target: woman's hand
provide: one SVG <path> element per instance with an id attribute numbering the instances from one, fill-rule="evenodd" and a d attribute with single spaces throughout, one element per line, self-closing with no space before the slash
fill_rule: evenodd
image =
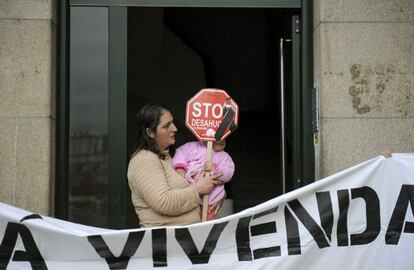
<path id="1" fill-rule="evenodd" d="M 392 153 L 388 151 L 383 152 L 382 154 L 385 158 L 389 158 L 392 157 Z"/>
<path id="2" fill-rule="evenodd" d="M 216 175 L 200 177 L 195 185 L 194 185 L 199 195 L 204 195 L 208 194 L 212 191 L 215 186 L 222 185 L 223 183 L 222 181 L 218 180 L 223 174 L 216 174 Z"/>

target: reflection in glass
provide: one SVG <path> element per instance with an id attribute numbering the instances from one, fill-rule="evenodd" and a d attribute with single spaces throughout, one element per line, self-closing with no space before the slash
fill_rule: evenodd
<path id="1" fill-rule="evenodd" d="M 96 226 L 106 226 L 108 217 L 108 12 L 108 8 L 72 7 L 70 11 L 70 114 L 69 168 L 68 195 L 69 195 L 68 210 L 68 220 L 75 222 Z"/>

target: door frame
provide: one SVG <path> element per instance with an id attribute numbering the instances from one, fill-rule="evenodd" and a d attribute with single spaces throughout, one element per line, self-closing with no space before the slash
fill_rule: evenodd
<path id="1" fill-rule="evenodd" d="M 109 6 L 138 7 L 225 7 L 254 8 L 302 8 L 302 2 L 306 2 L 306 0 L 70 0 L 69 6 Z"/>
<path id="2" fill-rule="evenodd" d="M 126 107 L 127 80 L 126 69 L 127 54 L 126 50 L 127 8 L 132 6 L 151 7 L 192 7 L 245 8 L 301 8 L 301 66 L 300 105 L 301 116 L 298 120 L 300 124 L 300 158 L 300 183 L 294 185 L 299 187 L 313 182 L 315 178 L 314 151 L 312 128 L 312 100 L 313 76 L 313 0 L 308 0 L 60 0 L 57 5 L 58 22 L 57 27 L 57 49 L 56 64 L 57 76 L 55 104 L 56 110 L 55 156 L 54 205 L 54 216 L 61 219 L 67 219 L 68 195 L 68 180 L 69 100 L 69 11 L 71 6 L 100 6 L 109 8 L 110 24 L 109 59 L 110 63 L 109 84 L 109 103 L 110 109 L 109 122 L 109 188 L 110 192 L 109 221 L 109 228 L 123 228 L 126 224 L 127 214 L 126 209 L 128 202 L 128 189 L 126 180 L 118 175 L 126 175 L 127 162 L 126 151 L 126 138 L 122 138 L 126 131 L 126 111 L 121 110 Z M 110 31 L 114 28 L 123 28 L 123 31 Z M 119 155 L 126 158 L 119 159 Z"/>

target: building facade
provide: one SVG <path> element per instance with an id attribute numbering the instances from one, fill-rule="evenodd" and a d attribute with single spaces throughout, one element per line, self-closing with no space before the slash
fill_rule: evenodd
<path id="1" fill-rule="evenodd" d="M 163 85 L 182 89 L 183 100 L 201 87 L 217 84 L 241 89 L 236 95 L 246 109 L 244 116 L 247 125 L 279 106 L 268 102 L 272 98 L 278 101 L 278 95 L 261 89 L 277 87 L 281 77 L 273 78 L 272 71 L 279 74 L 282 68 L 268 58 L 281 59 L 277 49 L 269 49 L 274 43 L 285 42 L 285 58 L 293 60 L 284 67 L 292 73 L 286 87 L 287 121 L 293 121 L 286 132 L 288 163 L 286 173 L 292 177 L 292 189 L 329 175 L 373 157 L 386 150 L 394 152 L 414 152 L 414 2 L 409 0 L 378 1 L 352 0 L 276 1 L 268 6 L 273 1 L 258 1 L 264 5 L 252 10 L 245 6 L 240 9 L 237 1 L 228 1 L 229 7 L 214 6 L 215 1 L 195 1 L 198 5 L 191 9 L 163 8 L 163 1 L 157 1 L 157 7 L 151 8 L 150 1 L 139 1 L 143 7 L 130 4 L 127 11 L 118 6 L 84 12 L 82 1 L 26 0 L 0 0 L 0 201 L 38 213 L 80 221 L 89 212 L 81 213 L 84 206 L 96 213 L 105 212 L 111 203 L 111 195 L 106 195 L 109 189 L 125 184 L 124 179 L 112 183 L 106 178 L 124 173 L 127 160 L 122 161 L 117 172 L 111 170 L 115 153 L 121 148 L 121 156 L 128 156 L 127 142 L 116 146 L 106 132 L 80 132 L 73 120 L 85 118 L 88 112 L 73 106 L 88 88 L 76 87 L 80 77 L 101 78 L 102 72 L 93 77 L 93 65 L 87 75 L 75 64 L 101 50 L 111 52 L 102 60 L 108 84 L 96 86 L 96 79 L 91 79 L 84 85 L 108 90 L 101 102 L 97 93 L 90 92 L 92 109 L 107 104 L 123 102 L 129 107 L 114 120 L 110 110 L 91 111 L 103 120 L 103 130 L 110 129 L 112 124 L 124 123 L 126 131 L 132 124 L 129 110 L 149 100 L 171 101 L 178 114 L 183 114 L 180 100 L 175 99 L 177 95 L 164 90 Z M 233 150 L 240 168 L 239 183 L 243 183 L 243 175 L 265 179 L 273 170 L 272 160 L 280 161 L 280 157 L 265 153 L 281 152 L 278 141 L 280 132 L 261 141 L 256 134 L 240 129 L 240 136 L 235 135 Z M 128 78 L 123 96 L 126 100 L 115 101 L 120 94 L 111 94 L 116 62 L 124 57 L 128 58 L 127 71 L 117 79 Z M 87 47 L 81 32 L 93 31 L 94 21 L 99 29 L 108 29 L 102 38 L 107 41 L 103 47 L 98 44 L 77 59 L 75 53 Z M 231 47 L 216 47 L 186 26 L 192 22 L 207 33 L 216 32 L 238 43 Z M 92 182 L 91 189 L 104 183 L 100 195 L 93 198 L 79 191 L 86 191 L 82 183 Z M 255 203 L 281 193 L 278 188 L 274 194 L 258 191 L 251 198 Z M 246 197 L 243 188 L 248 190 L 248 184 L 230 187 L 235 196 Z M 305 91 L 298 100 L 288 91 L 296 87 Z M 264 176 L 252 175 L 247 166 L 257 166 Z M 128 40 L 117 50 L 118 43 L 110 39 L 115 32 L 118 40 Z M 76 24 L 89 16 L 90 12 L 104 22 L 89 20 Z M 257 67 L 258 74 L 242 68 L 247 63 Z M 105 218 L 98 225 L 117 227 Z M 212 16 L 216 18 L 206 26 L 201 21 Z M 309 113 L 312 108 L 320 113 L 313 120 Z M 299 84 L 295 87 L 295 66 L 299 73 Z M 136 80 L 134 74 L 146 73 L 145 79 Z M 177 67 L 168 63 L 185 62 L 175 74 Z M 140 93 L 146 89 L 156 89 L 142 97 Z M 253 95 L 247 95 L 243 87 L 253 89 Z M 240 210 L 250 205 L 240 200 Z M 295 18 L 302 22 L 295 31 Z M 62 98 L 67 105 L 62 116 Z M 118 214 L 109 210 L 109 220 Z M 300 124 L 295 124 L 296 114 L 300 115 Z M 318 99 L 311 100 L 312 93 L 318 93 Z M 287 7 L 279 8 L 280 2 L 286 2 Z M 232 58 L 227 62 L 219 62 L 224 57 Z M 83 123 L 89 128 L 96 121 Z M 128 132 L 120 135 L 132 140 Z M 228 32 L 219 32 L 226 24 Z M 302 57 L 296 62 L 295 51 Z M 266 128 L 255 132 L 267 134 Z M 225 73 L 233 68 L 237 74 Z M 294 174 L 298 171 L 303 172 L 301 177 Z M 303 171 L 312 172 L 311 178 Z M 298 51 L 294 48 L 299 39 Z M 69 61 L 62 64 L 63 57 Z M 254 94 L 259 98 L 252 101 Z"/>

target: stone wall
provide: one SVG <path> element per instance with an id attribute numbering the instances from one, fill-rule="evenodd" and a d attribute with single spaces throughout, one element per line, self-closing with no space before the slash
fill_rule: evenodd
<path id="1" fill-rule="evenodd" d="M 314 56 L 315 84 L 321 91 L 321 177 L 326 176 L 375 156 L 386 149 L 395 152 L 414 152 L 414 0 L 380 0 L 376 1 L 362 0 L 314 0 Z M 43 214 L 51 214 L 52 195 L 54 131 L 55 119 L 53 109 L 54 77 L 54 49 L 56 28 L 55 11 L 55 0 L 0 0 L 0 188 L 0 201 Z"/>
<path id="2" fill-rule="evenodd" d="M 52 99 L 54 88 L 54 68 L 53 53 L 54 35 L 56 28 L 54 10 L 54 0 L 0 0 L 0 188 L 0 201 L 35 212 L 42 214 L 50 214 L 52 166 L 52 149 L 54 142 L 52 134 L 54 123 L 54 114 L 52 110 Z"/>
<path id="3" fill-rule="evenodd" d="M 378 155 L 385 150 L 396 152 L 414 152 L 414 0 L 380 0 L 376 1 L 362 0 L 314 0 L 314 62 L 315 86 L 320 88 L 321 110 L 321 178 Z"/>

